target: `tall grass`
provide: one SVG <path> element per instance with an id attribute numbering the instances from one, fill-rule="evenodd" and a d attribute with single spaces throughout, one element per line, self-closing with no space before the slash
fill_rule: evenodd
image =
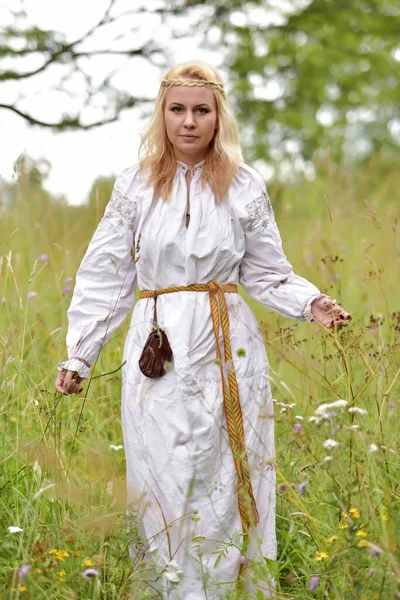
<path id="1" fill-rule="evenodd" d="M 260 321 L 270 361 L 276 421 L 278 563 L 268 565 L 277 581 L 277 597 L 303 600 L 317 598 L 372 600 L 400 597 L 400 571 L 398 547 L 399 505 L 399 440 L 400 317 L 399 304 L 399 172 L 376 159 L 353 173 L 329 163 L 317 165 L 317 181 L 269 189 L 287 254 L 296 271 L 336 298 L 354 315 L 351 326 L 338 334 L 307 324 L 290 322 L 250 302 Z M 88 206 L 72 207 L 53 199 L 28 178 L 21 177 L 18 183 L 3 192 L 2 199 L 12 199 L 11 207 L 3 209 L 0 224 L 0 330 L 1 402 L 0 425 L 0 589 L 2 598 L 151 598 L 145 582 L 145 565 L 129 561 L 128 546 L 133 532 L 126 527 L 124 461 L 121 439 L 119 371 L 93 380 L 82 397 L 60 397 L 53 389 L 57 363 L 65 357 L 66 312 L 77 267 L 110 193 L 110 182 L 99 181 Z M 126 322 L 102 351 L 94 376 L 114 371 L 121 363 Z M 87 580 L 81 576 L 87 567 L 96 569 L 100 576 Z M 25 578 L 23 564 L 31 567 Z M 8 527 L 23 529 L 11 534 Z M 335 402 L 334 407 L 317 408 Z"/>

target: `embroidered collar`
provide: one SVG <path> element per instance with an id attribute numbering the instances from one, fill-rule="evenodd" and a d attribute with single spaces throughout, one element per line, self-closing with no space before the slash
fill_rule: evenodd
<path id="1" fill-rule="evenodd" d="M 192 166 L 186 164 L 180 161 L 176 161 L 177 163 L 178 168 L 186 174 L 187 171 L 191 171 L 192 178 L 197 172 L 201 171 L 204 165 L 205 161 L 205 159 L 203 159 L 203 160 L 196 164 Z"/>

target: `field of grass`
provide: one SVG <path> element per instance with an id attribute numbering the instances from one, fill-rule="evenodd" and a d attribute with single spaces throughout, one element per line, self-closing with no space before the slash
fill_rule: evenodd
<path id="1" fill-rule="evenodd" d="M 260 321 L 270 361 L 276 421 L 278 563 L 268 565 L 277 580 L 277 597 L 291 599 L 384 600 L 400 597 L 399 517 L 400 321 L 399 293 L 400 241 L 399 170 L 377 159 L 351 172 L 328 163 L 317 165 L 318 180 L 282 188 L 271 186 L 270 193 L 287 254 L 297 272 L 340 301 L 353 316 L 352 325 L 337 334 L 306 323 L 296 324 L 251 303 Z M 120 409 L 120 372 L 113 372 L 121 364 L 126 322 L 102 352 L 91 381 L 81 396 L 63 397 L 53 391 L 57 364 L 65 355 L 66 314 L 77 268 L 109 194 L 110 182 L 100 182 L 89 206 L 70 207 L 49 197 L 28 177 L 21 177 L 17 184 L 0 192 L 0 593 L 1 599 L 143 599 L 151 597 L 144 584 L 146 564 L 131 562 L 128 555 L 129 535 L 125 518 L 125 488 Z M 83 577 L 87 569 L 94 569 L 99 576 Z"/>

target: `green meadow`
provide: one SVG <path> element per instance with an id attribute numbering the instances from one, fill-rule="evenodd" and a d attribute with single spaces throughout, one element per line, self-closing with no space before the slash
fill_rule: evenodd
<path id="1" fill-rule="evenodd" d="M 360 166 L 335 165 L 329 158 L 316 164 L 316 180 L 268 187 L 286 252 L 296 271 L 342 303 L 353 316 L 351 325 L 339 332 L 323 330 L 316 324 L 291 322 L 249 300 L 261 324 L 271 368 L 270 375 L 275 405 L 276 439 L 278 561 L 267 565 L 277 582 L 276 598 L 299 600 L 324 599 L 386 600 L 400 597 L 399 523 L 400 329 L 399 281 L 400 269 L 400 175 L 396 161 L 377 157 Z M 67 313 L 77 268 L 111 192 L 112 181 L 100 179 L 94 183 L 88 204 L 73 207 L 45 192 L 36 168 L 21 168 L 17 179 L 0 190 L 0 599 L 153 599 L 145 561 L 131 561 L 127 550 L 136 530 L 127 527 L 125 512 L 125 470 L 120 413 L 120 369 L 128 318 L 103 349 L 91 379 L 80 396 L 61 396 L 53 390 L 57 364 L 66 356 Z M 249 565 L 248 576 L 262 573 L 266 565 Z M 236 598 L 247 597 L 239 590 Z"/>

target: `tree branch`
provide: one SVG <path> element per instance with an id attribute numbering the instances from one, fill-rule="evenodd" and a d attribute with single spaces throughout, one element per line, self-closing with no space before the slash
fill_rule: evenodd
<path id="1" fill-rule="evenodd" d="M 92 123 L 86 124 L 82 123 L 79 116 L 65 116 L 58 122 L 54 122 L 52 123 L 43 121 L 32 116 L 9 104 L 0 103 L 0 109 L 9 110 L 13 112 L 26 120 L 29 124 L 56 130 L 58 131 L 77 130 L 89 130 L 108 124 L 112 123 L 117 121 L 121 112 L 124 110 L 149 101 L 149 98 L 130 98 L 118 107 L 117 111 L 113 117 L 103 119 Z"/>

